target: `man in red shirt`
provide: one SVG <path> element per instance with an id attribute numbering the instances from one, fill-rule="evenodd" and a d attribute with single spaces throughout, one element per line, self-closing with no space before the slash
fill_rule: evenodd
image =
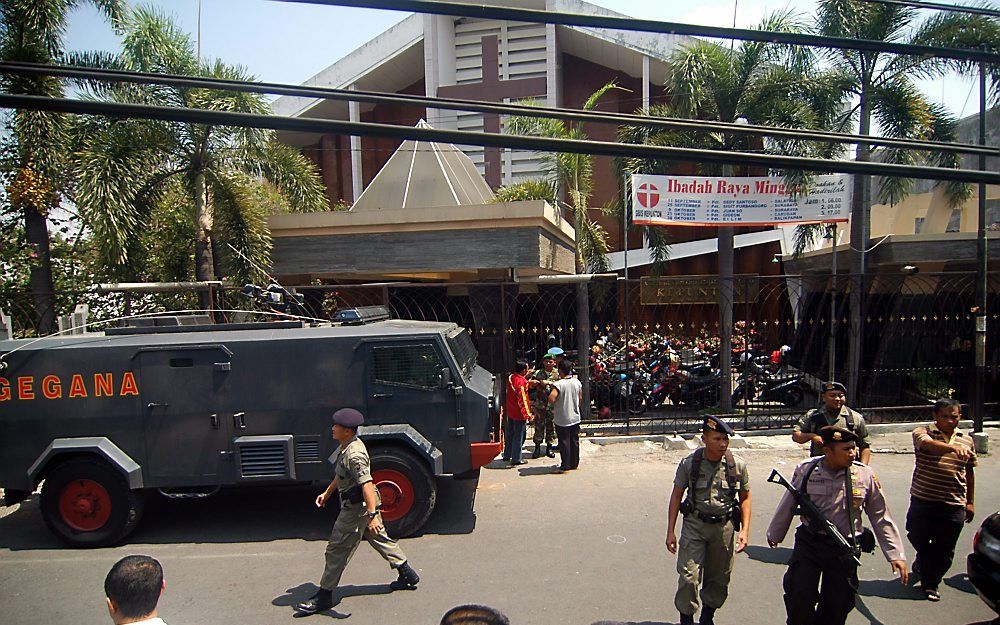
<path id="1" fill-rule="evenodd" d="M 526 464 L 522 457 L 522 448 L 525 440 L 526 424 L 532 417 L 527 391 L 529 386 L 527 376 L 528 368 L 526 362 L 520 361 L 515 365 L 514 371 L 508 378 L 506 392 L 506 432 L 505 447 L 502 460 L 510 462 L 511 466 Z"/>

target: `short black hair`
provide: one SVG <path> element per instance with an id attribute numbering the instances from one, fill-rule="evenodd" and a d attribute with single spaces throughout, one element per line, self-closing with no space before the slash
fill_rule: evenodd
<path id="1" fill-rule="evenodd" d="M 488 606 L 472 604 L 467 604 L 454 607 L 447 612 L 440 621 L 440 625 L 510 625 L 508 618 L 498 610 Z"/>
<path id="2" fill-rule="evenodd" d="M 114 604 L 118 612 L 125 618 L 135 619 L 147 616 L 155 611 L 163 586 L 163 572 L 160 563 L 154 558 L 143 555 L 131 555 L 123 558 L 113 565 L 106 577 L 104 584 L 105 594 Z"/>
<path id="3" fill-rule="evenodd" d="M 573 364 L 567 359 L 563 359 L 565 360 L 558 361 L 558 370 L 560 375 L 567 376 L 572 374 L 573 370 Z"/>
<path id="4" fill-rule="evenodd" d="M 959 401 L 952 398 L 942 398 L 934 402 L 933 409 L 934 414 L 940 414 L 944 411 L 957 407 L 960 409 L 961 405 Z"/>
<path id="5" fill-rule="evenodd" d="M 514 372 L 520 373 L 526 371 L 528 367 L 527 363 L 524 361 L 517 361 L 514 368 Z"/>

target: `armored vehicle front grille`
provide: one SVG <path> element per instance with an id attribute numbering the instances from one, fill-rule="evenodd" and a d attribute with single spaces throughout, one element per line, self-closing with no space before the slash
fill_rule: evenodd
<path id="1" fill-rule="evenodd" d="M 279 442 L 272 443 L 261 443 L 247 444 L 240 446 L 240 459 L 242 477 L 284 477 L 287 473 L 288 458 L 286 445 Z"/>
<path id="2" fill-rule="evenodd" d="M 295 462 L 313 462 L 319 460 L 319 440 L 301 440 L 295 442 Z"/>

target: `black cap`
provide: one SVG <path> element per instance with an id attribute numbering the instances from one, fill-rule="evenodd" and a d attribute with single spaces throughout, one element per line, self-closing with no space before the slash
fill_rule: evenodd
<path id="1" fill-rule="evenodd" d="M 825 446 L 834 443 L 853 442 L 857 443 L 859 439 L 855 433 L 845 428 L 834 426 L 826 426 L 820 429 L 819 433 Z"/>
<path id="2" fill-rule="evenodd" d="M 705 417 L 703 424 L 703 429 L 715 431 L 731 436 L 735 434 L 735 432 L 730 425 L 720 418 L 715 416 L 710 415 Z"/>
<path id="3" fill-rule="evenodd" d="M 845 386 L 841 383 L 834 381 L 831 381 L 822 383 L 822 392 L 824 393 L 830 391 L 840 391 L 846 394 L 847 390 Z"/>
<path id="4" fill-rule="evenodd" d="M 345 427 L 352 428 L 356 428 L 363 424 L 364 420 L 363 416 L 359 411 L 352 408 L 342 408 L 333 414 L 333 423 Z"/>

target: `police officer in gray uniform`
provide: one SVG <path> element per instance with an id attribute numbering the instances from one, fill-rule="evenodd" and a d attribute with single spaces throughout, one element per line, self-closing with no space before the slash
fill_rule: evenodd
<path id="1" fill-rule="evenodd" d="M 797 444 L 810 443 L 810 456 L 823 456 L 823 444 L 820 434 L 821 429 L 828 426 L 835 426 L 847 429 L 857 436 L 858 459 L 865 464 L 870 464 L 870 436 L 863 416 L 846 405 L 846 387 L 837 381 L 823 382 L 821 387 L 823 406 L 810 411 L 801 417 L 794 427 L 792 438 Z"/>
<path id="2" fill-rule="evenodd" d="M 699 580 L 702 586 L 700 593 L 703 606 L 699 621 L 700 625 L 714 625 L 714 614 L 725 602 L 736 553 L 741 552 L 748 545 L 751 508 L 748 471 L 745 461 L 728 452 L 729 438 L 735 432 L 720 418 L 709 416 L 704 420 L 702 438 L 704 446 L 682 460 L 677 469 L 668 509 L 667 550 L 677 555 L 678 587 L 675 597 L 675 606 L 679 611 L 681 625 L 693 625 L 694 613 L 698 610 Z M 678 511 L 684 514 L 679 547 L 675 533 Z M 686 490 L 687 498 L 681 503 Z"/>
<path id="3" fill-rule="evenodd" d="M 854 553 L 874 549 L 876 539 L 892 569 L 906 585 L 908 578 L 903 542 L 898 529 L 890 514 L 881 486 L 874 472 L 869 466 L 856 461 L 858 435 L 842 427 L 828 426 L 821 429 L 823 457 L 805 460 L 797 466 L 791 481 L 794 488 L 807 495 L 845 541 L 858 547 Z M 830 535 L 803 514 L 803 521 L 796 530 L 793 552 L 783 581 L 784 595 L 788 625 L 844 625 L 856 602 L 858 583 L 858 562 L 847 556 Z M 786 491 L 778 506 L 767 530 L 767 542 L 773 549 L 785 538 L 797 508 L 794 496 Z M 867 515 L 874 530 L 874 536 L 862 527 L 861 512 Z"/>
<path id="4" fill-rule="evenodd" d="M 396 542 L 387 535 L 379 512 L 380 500 L 371 476 L 369 455 L 364 444 L 357 436 L 357 429 L 363 422 L 363 415 L 355 409 L 345 408 L 337 411 L 333 416 L 332 436 L 341 445 L 334 461 L 335 477 L 326 490 L 317 497 L 315 502 L 318 507 L 323 507 L 336 491 L 339 495 L 341 507 L 326 548 L 326 563 L 319 590 L 308 600 L 296 606 L 296 616 L 305 616 L 329 609 L 334 605 L 332 591 L 336 588 L 349 561 L 364 538 L 398 573 L 398 578 L 389 585 L 393 590 L 414 589 L 419 581 L 419 575 L 409 566 L 405 555 Z"/>

